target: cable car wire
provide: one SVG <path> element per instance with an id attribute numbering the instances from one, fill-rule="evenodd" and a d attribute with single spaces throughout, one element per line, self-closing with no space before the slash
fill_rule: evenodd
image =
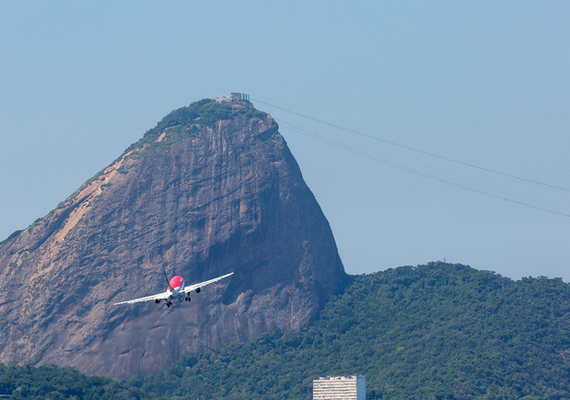
<path id="1" fill-rule="evenodd" d="M 469 191 L 507 202 L 550 213 L 570 218 L 570 214 L 544 207 L 539 206 L 525 202 L 495 194 L 487 190 L 475 188 L 443 178 L 434 175 L 400 163 L 389 160 L 381 157 L 375 156 L 347 145 L 297 127 L 279 119 L 280 123 L 290 129 L 301 134 L 355 154 L 389 166 L 427 178 L 439 182 Z M 479 183 L 479 185 L 486 186 Z"/>
<path id="2" fill-rule="evenodd" d="M 307 119 L 341 130 L 397 147 L 443 160 L 466 166 L 472 168 L 495 174 L 522 181 L 555 189 L 567 192 L 570 192 L 570 189 L 563 187 L 535 180 L 518 176 L 492 169 L 465 162 L 436 154 L 421 150 L 405 145 L 383 139 L 370 135 L 346 128 L 324 121 L 293 111 L 282 108 L 257 99 L 250 98 L 251 100 L 300 117 Z"/>
<path id="3" fill-rule="evenodd" d="M 383 155 L 379 156 L 373 152 L 371 156 L 372 147 L 368 146 L 363 150 L 354 147 L 353 141 L 348 144 L 333 140 L 328 134 L 326 137 L 320 136 L 312 131 L 310 132 L 304 129 L 294 125 L 279 118 L 277 120 L 282 127 L 289 129 L 302 134 L 322 141 L 325 140 L 336 147 L 345 149 L 350 148 L 352 153 L 360 152 L 358 155 L 368 154 L 367 158 L 374 158 L 382 161 L 386 164 L 390 162 L 392 166 L 395 164 L 405 166 L 410 169 L 430 171 L 426 173 L 436 176 L 439 174 L 458 181 L 464 181 L 466 185 L 475 185 L 481 187 L 485 190 L 490 191 L 497 191 L 504 192 L 508 195 L 526 198 L 527 201 L 546 203 L 550 207 L 560 208 L 566 206 L 559 203 L 554 202 L 541 198 L 523 193 L 485 182 L 481 182 L 469 177 L 464 176 L 451 172 L 435 168 L 425 165 L 419 165 L 400 160 L 390 160 L 389 156 Z"/>

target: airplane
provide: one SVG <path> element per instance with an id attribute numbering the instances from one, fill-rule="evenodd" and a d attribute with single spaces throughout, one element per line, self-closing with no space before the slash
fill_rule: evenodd
<path id="1" fill-rule="evenodd" d="M 185 286 L 185 282 L 183 278 L 179 276 L 174 276 L 169 282 L 165 271 L 165 276 L 168 283 L 168 288 L 166 292 L 131 300 L 116 303 L 113 305 L 128 304 L 133 304 L 135 303 L 153 300 L 158 304 L 161 300 L 165 300 L 167 307 L 169 307 L 173 304 L 171 300 L 178 299 L 180 302 L 185 301 L 191 301 L 190 292 L 194 291 L 199 294 L 201 290 L 205 286 L 225 278 L 233 274 L 233 272 L 210 280 L 188 286 Z"/>

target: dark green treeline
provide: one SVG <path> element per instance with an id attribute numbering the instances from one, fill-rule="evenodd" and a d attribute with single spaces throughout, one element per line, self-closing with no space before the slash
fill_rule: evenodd
<path id="1" fill-rule="evenodd" d="M 514 281 L 488 271 L 478 271 L 466 266 L 435 263 L 423 266 L 399 268 L 373 274 L 354 277 L 344 293 L 330 300 L 317 321 L 301 332 L 276 332 L 262 335 L 247 343 L 234 343 L 212 353 L 185 357 L 166 370 L 149 376 L 134 376 L 125 384 L 99 378 L 84 377 L 72 369 L 55 369 L 67 373 L 81 385 L 98 388 L 103 395 L 106 390 L 114 390 L 126 399 L 162 396 L 179 399 L 312 399 L 312 380 L 320 376 L 363 374 L 367 376 L 367 399 L 570 399 L 570 286 L 560 279 L 530 278 Z M 1 367 L 0 392 L 16 388 L 4 372 L 10 368 L 32 368 L 28 367 Z M 90 398 L 86 391 L 82 398 Z"/>

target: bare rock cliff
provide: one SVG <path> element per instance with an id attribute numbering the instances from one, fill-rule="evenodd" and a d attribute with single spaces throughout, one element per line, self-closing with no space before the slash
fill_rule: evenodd
<path id="1" fill-rule="evenodd" d="M 0 245 L 0 363 L 39 364 L 73 365 L 83 372 L 121 378 L 158 371 L 187 353 L 210 351 L 232 341 L 246 341 L 258 334 L 276 329 L 300 329 L 309 323 L 331 295 L 342 290 L 346 277 L 328 222 L 305 182 L 274 120 L 245 102 L 233 104 L 204 100 L 172 112 L 112 164 L 88 182 L 44 218 Z M 170 308 L 152 303 L 114 306 L 115 302 L 166 291 L 162 265 L 170 275 L 179 274 L 191 284 L 233 271 L 234 275 L 194 295 L 191 303 L 179 303 Z"/>

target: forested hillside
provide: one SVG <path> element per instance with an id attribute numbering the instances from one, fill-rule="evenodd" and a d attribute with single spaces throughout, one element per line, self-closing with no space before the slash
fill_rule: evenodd
<path id="1" fill-rule="evenodd" d="M 145 377 L 135 375 L 127 382 L 132 386 L 156 394 L 205 399 L 311 399 L 312 380 L 320 376 L 366 374 L 368 399 L 570 399 L 570 287 L 560 279 L 530 278 L 514 281 L 486 271 L 478 271 L 466 266 L 431 263 L 420 267 L 402 267 L 355 278 L 344 294 L 332 299 L 312 326 L 300 332 L 277 332 L 262 335 L 247 343 L 235 343 L 208 354 L 185 357 L 165 371 Z"/>
<path id="2" fill-rule="evenodd" d="M 0 394 L 15 393 L 13 398 L 134 399 L 155 398 L 190 399 L 311 399 L 312 380 L 320 376 L 363 374 L 367 376 L 367 399 L 570 399 L 570 286 L 559 279 L 531 278 L 514 281 L 486 271 L 478 271 L 462 265 L 432 263 L 424 266 L 397 268 L 369 275 L 355 277 L 343 294 L 332 299 L 321 313 L 320 318 L 308 328 L 300 332 L 275 332 L 259 336 L 247 343 L 235 343 L 206 354 L 184 357 L 165 371 L 146 376 L 134 375 L 125 384 L 98 377 L 87 377 L 70 368 L 0 366 Z"/>
<path id="3" fill-rule="evenodd" d="M 143 400 L 152 398 L 144 395 L 137 389 L 104 377 L 90 377 L 79 373 L 76 369 L 69 367 L 60 368 L 54 365 L 47 365 L 37 368 L 29 366 L 5 366 L 0 363 L 0 395 L 11 395 L 9 399 L 66 400 Z"/>

